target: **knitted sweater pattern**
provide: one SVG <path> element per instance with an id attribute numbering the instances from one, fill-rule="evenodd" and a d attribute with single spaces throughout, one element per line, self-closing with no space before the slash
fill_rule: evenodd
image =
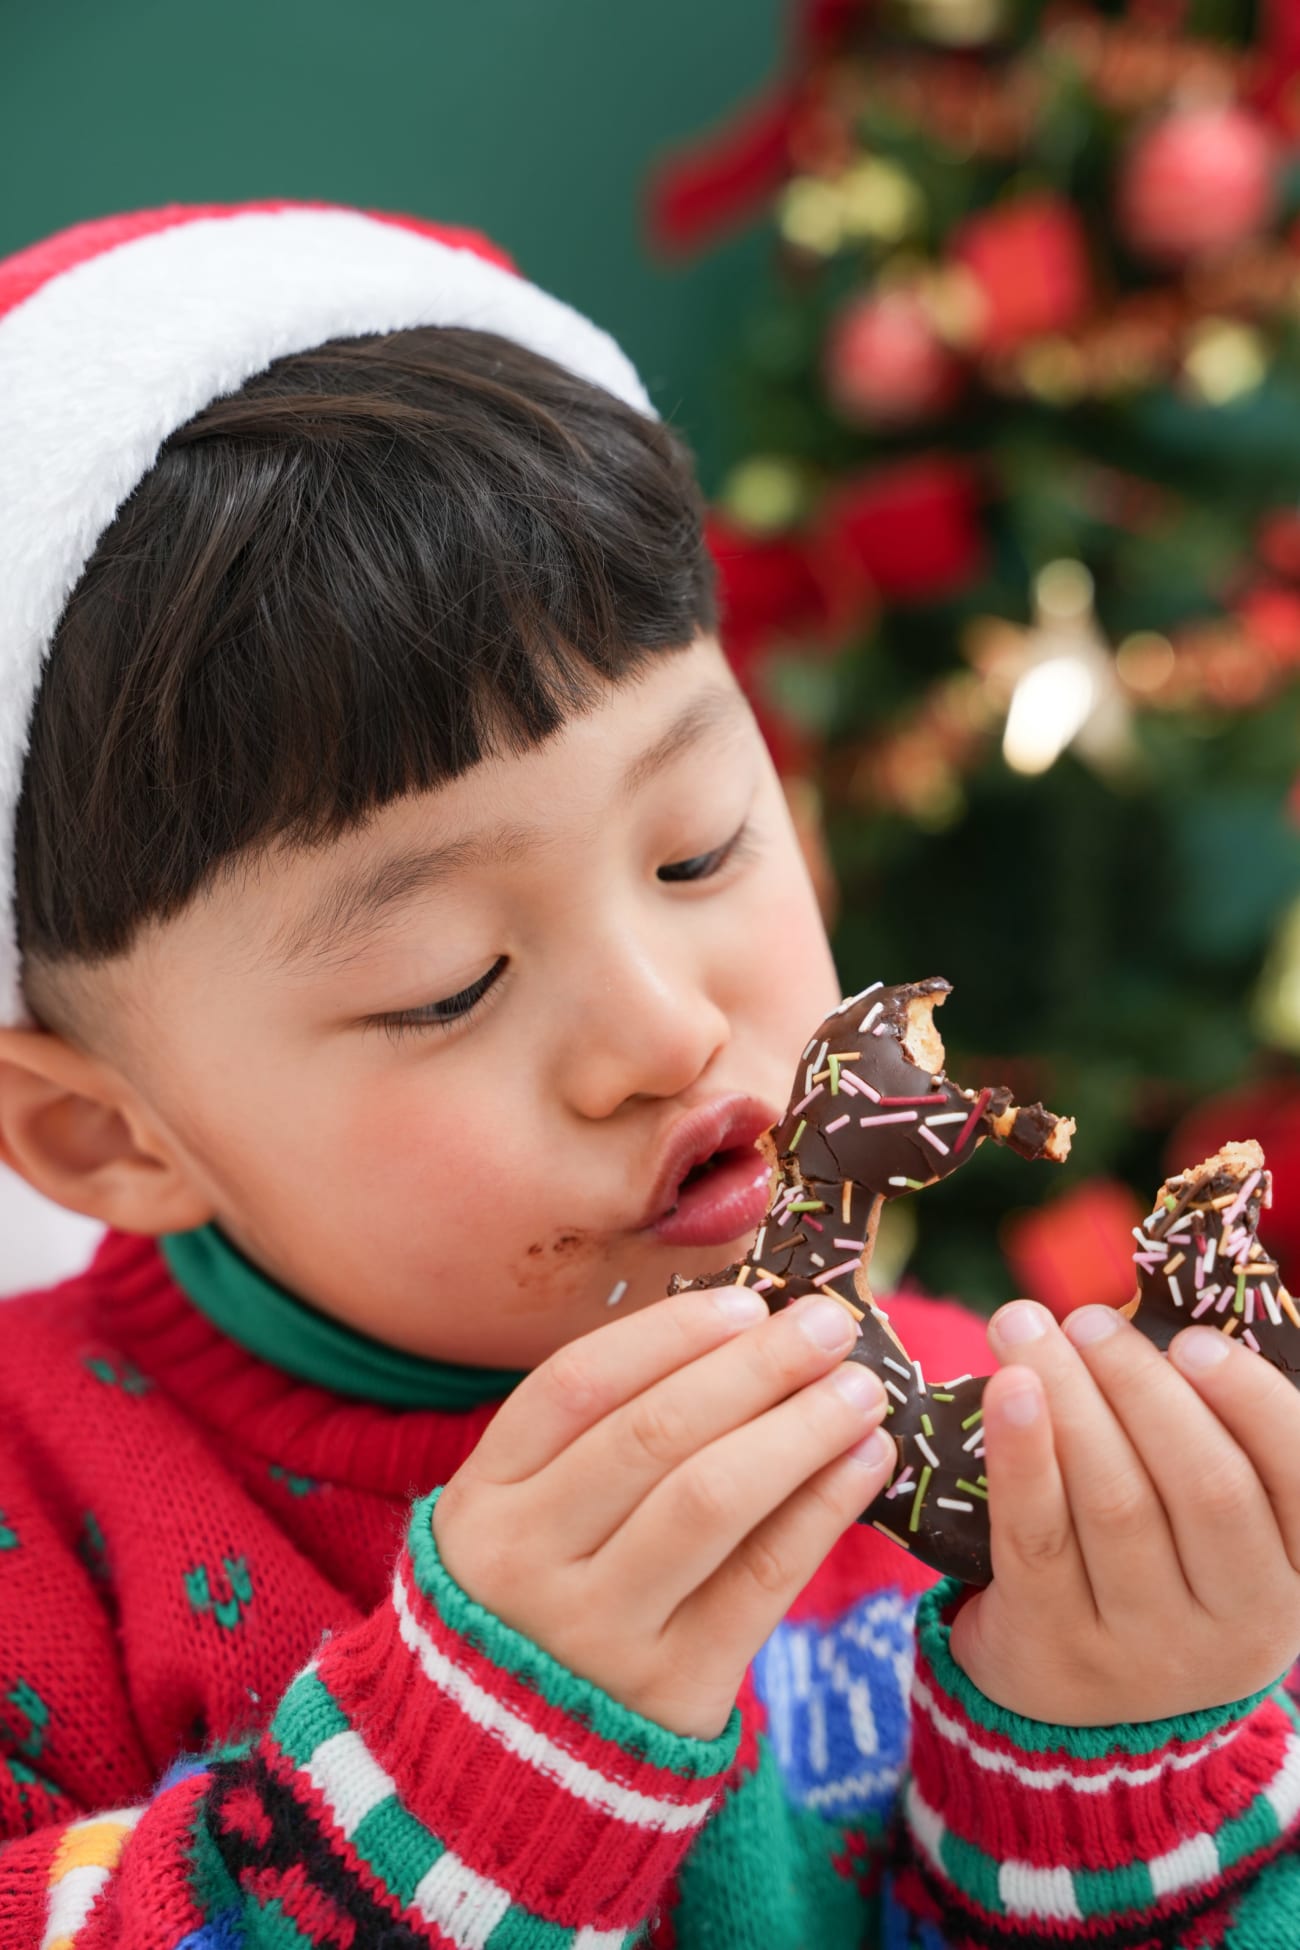
<path id="1" fill-rule="evenodd" d="M 179 1289 L 154 1241 L 109 1233 L 85 1275 L 0 1308 L 0 1950 L 307 1950 L 622 1950 L 623 1945 L 908 1950 L 1049 1942 L 1258 1950 L 1300 1941 L 1300 1719 L 1285 1686 L 1181 1720 L 1077 1730 L 1019 1719 L 983 1698 L 951 1660 L 946 1636 L 957 1594 L 866 1526 L 846 1533 L 755 1660 L 725 1732 L 713 1742 L 680 1737 L 629 1710 L 472 1601 L 440 1563 L 429 1517 L 437 1495 L 496 1411 L 387 1410 L 298 1381 L 220 1332 Z M 902 1299 L 893 1309 L 908 1343 L 934 1374 L 983 1365 L 979 1324 L 949 1305 Z"/>

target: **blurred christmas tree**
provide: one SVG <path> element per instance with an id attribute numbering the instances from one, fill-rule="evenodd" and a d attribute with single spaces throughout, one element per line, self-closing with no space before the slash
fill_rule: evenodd
<path id="1" fill-rule="evenodd" d="M 733 654 L 785 771 L 818 784 L 841 895 L 837 946 L 845 985 L 946 973 L 958 990 L 945 1031 L 956 1076 L 1000 1078 L 1080 1120 L 1075 1157 L 1061 1176 L 992 1153 L 914 1206 L 920 1234 L 910 1268 L 927 1285 L 989 1303 L 1031 1286 L 1059 1304 L 1129 1291 L 1123 1240 L 1165 1170 L 1225 1137 L 1260 1136 L 1278 1181 L 1272 1238 L 1300 1280 L 1300 328 L 1300 4 L 1162 0 L 1111 8 L 1012 0 L 804 0 L 788 74 L 731 126 L 659 171 L 650 202 L 660 248 L 682 253 L 745 221 L 770 224 L 772 276 L 727 376 L 737 439 L 713 518 Z M 1040 1200 L 1001 1228 L 998 1214 Z"/>

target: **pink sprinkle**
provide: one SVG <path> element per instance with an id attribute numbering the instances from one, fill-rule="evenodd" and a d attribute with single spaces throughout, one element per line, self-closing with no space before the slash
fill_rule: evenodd
<path id="1" fill-rule="evenodd" d="M 1192 1311 L 1191 1318 L 1196 1320 L 1211 1307 L 1218 1291 L 1217 1287 L 1212 1286 L 1207 1289 Z"/>
<path id="2" fill-rule="evenodd" d="M 1254 1351 L 1258 1353 L 1262 1352 L 1260 1345 L 1252 1331 L 1246 1329 L 1243 1333 L 1243 1341 Z"/>
<path id="3" fill-rule="evenodd" d="M 1133 1255 L 1134 1263 L 1141 1267 L 1144 1272 L 1151 1273 L 1160 1269 L 1166 1256 L 1163 1252 L 1140 1252 Z"/>
<path id="4" fill-rule="evenodd" d="M 886 1492 L 887 1499 L 891 1499 L 911 1487 L 914 1472 L 912 1465 L 908 1465 Z"/>
<path id="5" fill-rule="evenodd" d="M 1205 1272 L 1204 1241 L 1198 1247 L 1194 1273 L 1195 1288 L 1199 1289 L 1204 1285 Z"/>
<path id="6" fill-rule="evenodd" d="M 757 1293 L 762 1293 L 771 1289 L 774 1283 L 770 1278 L 762 1278 L 752 1283 L 751 1290 Z"/>
<path id="7" fill-rule="evenodd" d="M 1263 1172 L 1257 1168 L 1246 1180 L 1237 1199 L 1224 1213 L 1225 1221 L 1234 1220 L 1244 1211 L 1251 1195 L 1260 1181 Z"/>
<path id="8" fill-rule="evenodd" d="M 873 1128 L 877 1126 L 916 1122 L 918 1114 L 915 1110 L 910 1110 L 872 1117 L 862 1117 L 859 1121 L 862 1128 Z"/>
<path id="9" fill-rule="evenodd" d="M 864 1095 L 877 1104 L 881 1102 L 881 1093 L 869 1083 L 850 1070 L 841 1068 L 840 1075 L 841 1085 L 848 1079 Z"/>
<path id="10" fill-rule="evenodd" d="M 920 1130 L 919 1136 L 927 1142 L 942 1155 L 949 1156 L 949 1147 L 944 1141 L 937 1137 L 935 1133 L 927 1127 L 923 1125 Z"/>
<path id="11" fill-rule="evenodd" d="M 846 1113 L 824 1127 L 824 1135 L 830 1135 L 850 1122 L 850 1115 Z"/>
<path id="12" fill-rule="evenodd" d="M 1248 1325 L 1253 1322 L 1255 1310 L 1255 1293 L 1253 1288 L 1249 1286 L 1244 1289 L 1244 1323 Z"/>
<path id="13" fill-rule="evenodd" d="M 798 1116 L 815 1098 L 823 1093 L 824 1085 L 818 1083 L 792 1110 L 789 1115 Z"/>
<path id="14" fill-rule="evenodd" d="M 990 1088 L 986 1087 L 981 1092 L 974 1105 L 966 1122 L 952 1146 L 955 1151 L 960 1151 L 986 1109 L 992 1093 Z"/>
<path id="15" fill-rule="evenodd" d="M 875 1026 L 872 1032 L 873 1036 L 878 1037 L 883 1035 L 889 1033 L 889 1024 L 882 1022 Z"/>
<path id="16" fill-rule="evenodd" d="M 860 1263 L 858 1257 L 844 1262 L 815 1276 L 812 1283 L 816 1286 L 820 1286 L 834 1279 L 843 1273 L 856 1271 Z"/>
<path id="17" fill-rule="evenodd" d="M 837 1248 L 860 1252 L 865 1251 L 865 1241 L 846 1238 L 835 1238 L 833 1244 Z"/>

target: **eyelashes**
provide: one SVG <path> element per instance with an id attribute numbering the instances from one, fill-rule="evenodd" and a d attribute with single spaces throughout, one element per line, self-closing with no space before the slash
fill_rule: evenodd
<path id="1" fill-rule="evenodd" d="M 476 981 L 450 996 L 412 1010 L 367 1018 L 364 1026 L 378 1028 L 393 1042 L 425 1030 L 454 1031 L 478 1012 L 507 969 L 509 959 L 502 954 Z M 717 849 L 657 869 L 657 879 L 666 884 L 698 884 L 718 876 L 727 866 L 745 860 L 757 851 L 756 839 L 748 818 L 730 839 Z"/>

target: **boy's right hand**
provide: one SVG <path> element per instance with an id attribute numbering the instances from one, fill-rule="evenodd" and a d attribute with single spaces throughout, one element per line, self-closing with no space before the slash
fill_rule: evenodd
<path id="1" fill-rule="evenodd" d="M 840 1535 L 882 1488 L 893 1465 L 894 1445 L 879 1429 L 886 1403 L 881 1383 L 864 1366 L 842 1360 L 857 1336 L 856 1322 L 832 1298 L 806 1299 L 775 1315 L 745 1287 L 679 1293 L 567 1344 L 527 1377 L 503 1405 L 433 1508 L 435 1541 L 448 1572 L 473 1599 L 628 1707 L 680 1734 L 709 1740 L 722 1734 L 749 1662 Z"/>

